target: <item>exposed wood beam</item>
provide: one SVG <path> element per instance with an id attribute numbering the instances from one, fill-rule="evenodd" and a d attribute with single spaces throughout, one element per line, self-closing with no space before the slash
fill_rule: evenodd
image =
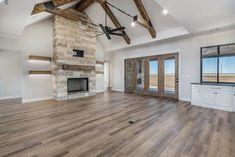
<path id="1" fill-rule="evenodd" d="M 43 3 L 40 3 L 35 5 L 31 14 L 32 15 L 40 13 L 45 11 L 46 8 L 45 7 Z"/>
<path id="2" fill-rule="evenodd" d="M 105 3 L 104 4 L 105 0 L 93 0 L 101 4 L 102 7 L 109 17 L 115 26 L 118 28 L 122 27 L 121 25 L 115 16 L 112 12 L 108 5 Z M 130 44 L 131 42 L 129 37 L 123 29 L 122 32 L 124 35 L 123 37 L 127 44 Z"/>
<path id="3" fill-rule="evenodd" d="M 143 4 L 141 0 L 134 0 L 135 4 L 139 11 L 144 21 L 145 20 L 144 24 L 145 23 L 144 25 L 143 25 L 140 23 L 138 24 L 141 24 L 142 26 L 146 27 L 146 22 L 147 20 L 148 27 L 149 25 L 148 29 L 152 37 L 152 38 L 156 38 L 156 31 L 152 24 L 152 23 L 147 13 Z"/>
<path id="4" fill-rule="evenodd" d="M 134 19 L 135 22 L 144 27 L 148 29 L 150 28 L 149 21 L 147 21 L 140 16 L 135 16 Z"/>
<path id="5" fill-rule="evenodd" d="M 79 19 L 80 18 L 75 15 L 73 15 L 69 13 L 65 10 L 59 9 L 60 8 L 56 8 L 52 10 L 50 9 L 46 9 L 45 11 L 54 15 L 60 16 L 71 20 L 74 21 L 78 21 Z"/>
<path id="6" fill-rule="evenodd" d="M 45 9 L 45 4 L 47 3 L 51 3 L 51 2 L 53 3 L 55 7 L 57 7 L 68 4 L 79 0 L 53 0 L 48 2 L 39 3 L 35 5 L 31 14 L 33 15 L 39 13 L 44 12 L 46 8 Z"/>
<path id="7" fill-rule="evenodd" d="M 78 5 L 77 10 L 80 12 L 82 12 L 86 9 L 93 3 L 94 3 L 94 0 L 81 0 Z"/>
<path id="8" fill-rule="evenodd" d="M 79 1 L 77 0 L 52 0 L 52 1 L 56 7 L 57 7 L 68 4 L 72 2 Z"/>

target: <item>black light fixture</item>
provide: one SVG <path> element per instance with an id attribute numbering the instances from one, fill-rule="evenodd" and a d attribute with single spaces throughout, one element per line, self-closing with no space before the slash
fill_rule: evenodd
<path id="1" fill-rule="evenodd" d="M 138 16 L 137 15 L 133 17 L 133 20 L 131 24 L 134 28 L 136 24 L 137 19 L 138 21 Z"/>

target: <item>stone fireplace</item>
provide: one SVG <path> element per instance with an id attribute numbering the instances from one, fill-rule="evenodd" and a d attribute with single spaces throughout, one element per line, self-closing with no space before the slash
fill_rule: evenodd
<path id="1" fill-rule="evenodd" d="M 95 95 L 96 91 L 96 76 L 95 69 L 96 61 L 95 57 L 96 47 L 96 38 L 91 37 L 95 35 L 95 27 L 83 22 L 79 21 L 74 21 L 58 16 L 54 16 L 53 42 L 54 54 L 53 69 L 53 88 L 54 98 L 57 100 L 64 100 L 78 98 L 88 96 Z M 88 21 L 90 20 L 87 15 L 83 13 L 79 13 L 70 9 L 73 15 Z M 77 55 L 76 56 L 77 52 L 82 52 L 82 55 Z M 76 84 L 80 82 L 80 85 Z"/>

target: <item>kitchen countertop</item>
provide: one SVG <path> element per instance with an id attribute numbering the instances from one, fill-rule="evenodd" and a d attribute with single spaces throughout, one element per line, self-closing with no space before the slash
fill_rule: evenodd
<path id="1" fill-rule="evenodd" d="M 192 83 L 190 84 L 201 85 L 205 85 L 218 86 L 224 86 L 235 87 L 235 84 L 233 83 Z"/>

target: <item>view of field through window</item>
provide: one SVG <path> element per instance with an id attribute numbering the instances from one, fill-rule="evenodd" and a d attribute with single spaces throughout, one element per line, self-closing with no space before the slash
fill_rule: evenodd
<path id="1" fill-rule="evenodd" d="M 235 82 L 235 56 L 227 56 L 223 57 L 220 57 L 219 60 L 219 82 L 226 82 L 230 83 Z M 217 61 L 217 57 L 212 57 L 214 58 L 203 58 L 202 63 L 202 77 L 203 81 L 208 82 L 217 82 L 217 66 L 218 68 Z"/>
<path id="2" fill-rule="evenodd" d="M 175 59 L 166 59 L 164 62 L 164 90 L 166 93 L 171 92 L 175 92 Z"/>
<path id="3" fill-rule="evenodd" d="M 149 77 L 150 75 L 149 82 L 149 87 L 150 91 L 157 91 L 158 89 L 158 61 L 156 60 L 150 60 L 149 63 L 149 70 L 150 74 Z"/>
<path id="4" fill-rule="evenodd" d="M 175 90 L 175 59 L 166 59 L 164 62 L 164 86 L 165 92 L 174 92 Z M 158 89 L 158 61 L 156 60 L 150 60 L 149 63 L 149 71 L 150 75 L 149 82 L 149 87 L 150 91 L 157 91 Z"/>
<path id="5" fill-rule="evenodd" d="M 202 48 L 202 81 L 205 82 L 215 82 L 230 83 L 234 83 L 235 81 L 235 44 L 227 44 L 229 45 L 214 46 L 210 47 Z"/>

